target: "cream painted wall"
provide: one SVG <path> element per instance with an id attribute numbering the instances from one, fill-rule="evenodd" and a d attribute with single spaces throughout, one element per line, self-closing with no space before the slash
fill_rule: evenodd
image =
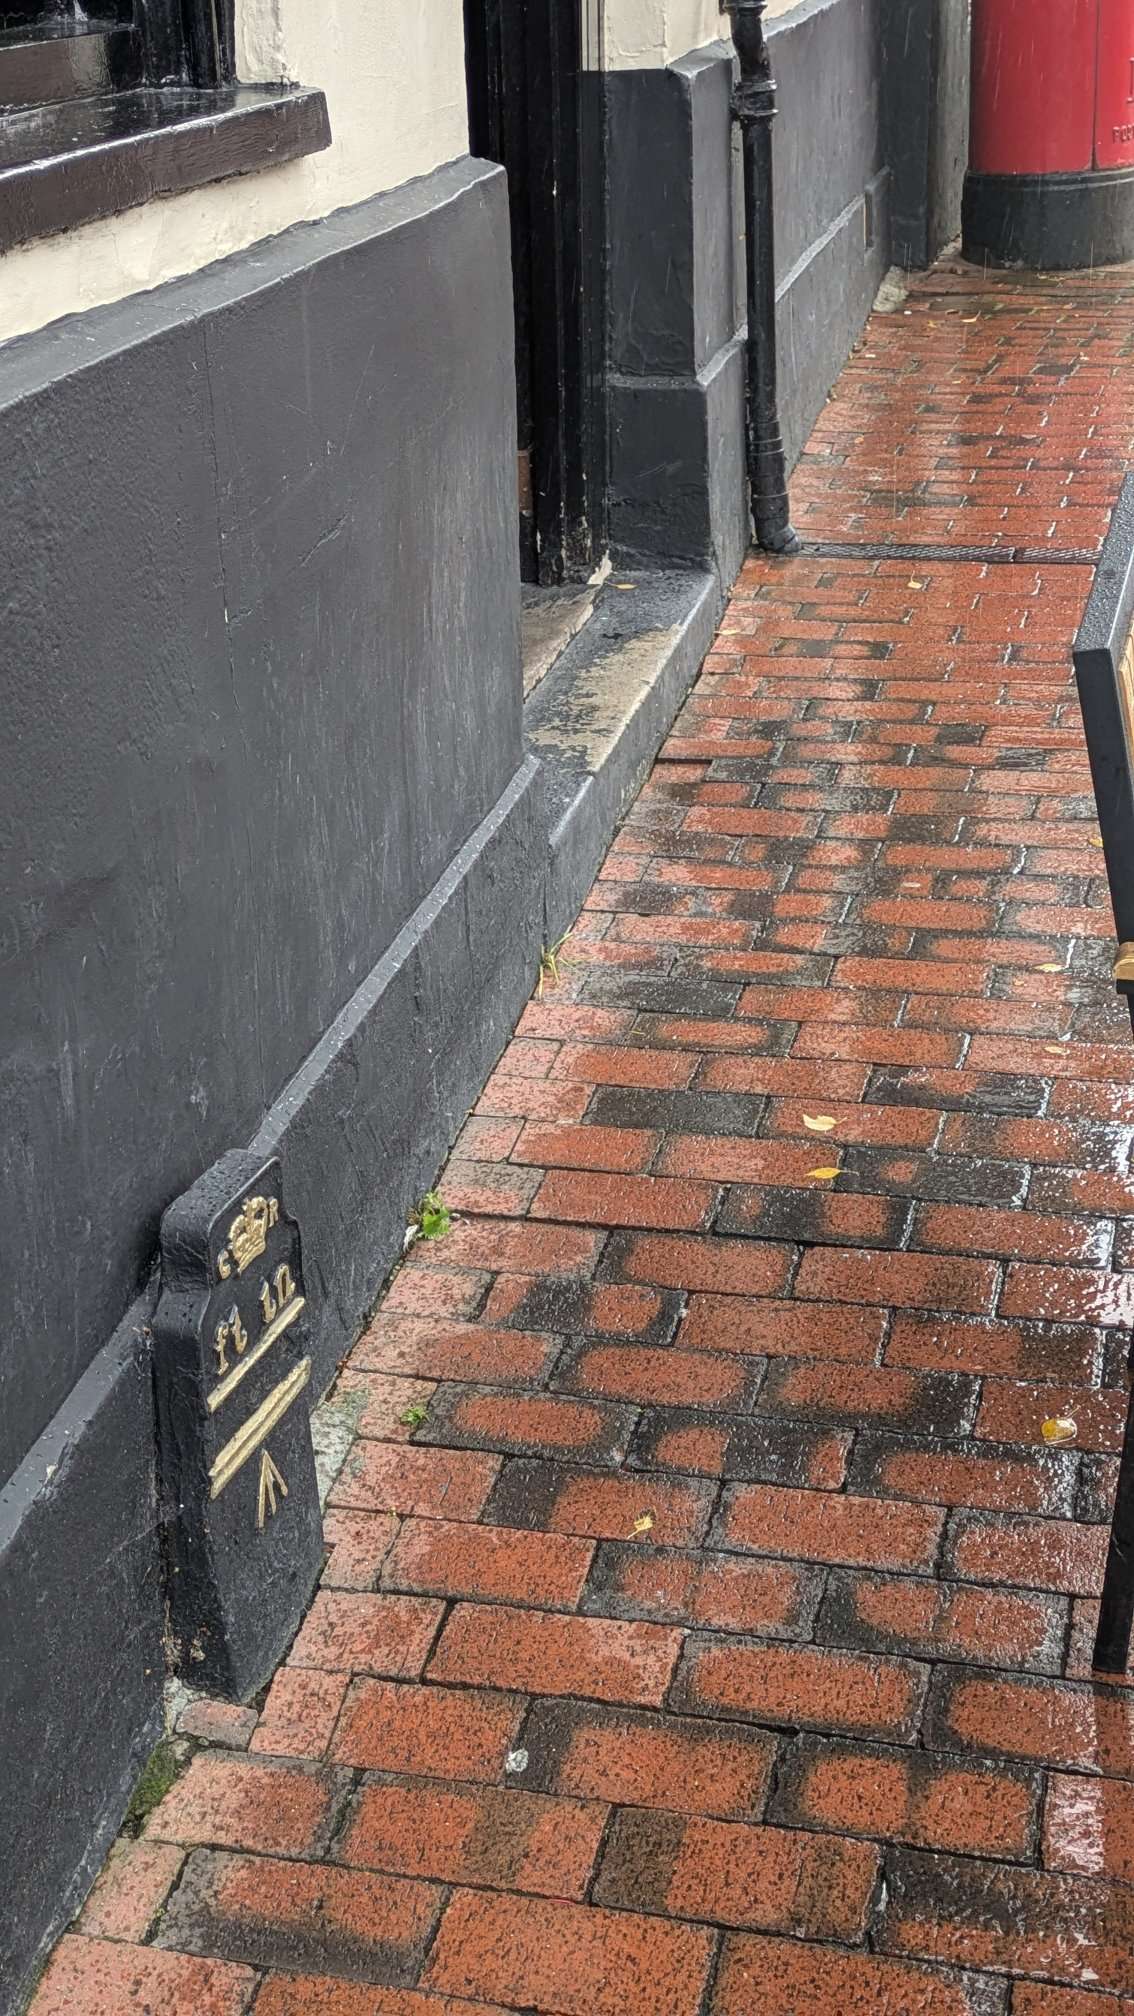
<path id="1" fill-rule="evenodd" d="M 728 18 L 713 0 L 606 0 L 604 19 L 604 65 L 611 69 L 634 69 L 667 65 L 693 50 L 729 36 Z M 769 0 L 767 20 L 788 13 L 800 0 Z"/>
<path id="2" fill-rule="evenodd" d="M 164 199 L 14 250 L 0 259 L 0 341 L 82 309 L 117 299 L 193 270 L 302 220 L 319 216 L 415 177 L 468 150 L 461 0 L 258 0 L 237 0 L 238 75 L 248 82 L 296 81 L 326 91 L 333 139 L 331 149 L 307 159 Z"/>

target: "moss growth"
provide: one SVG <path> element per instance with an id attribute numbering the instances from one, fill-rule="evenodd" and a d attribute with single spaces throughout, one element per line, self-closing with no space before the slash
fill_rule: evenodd
<path id="1" fill-rule="evenodd" d="M 136 1783 L 125 1815 L 124 1828 L 137 1833 L 173 1784 L 187 1762 L 187 1746 L 165 1737 L 152 1751 Z"/>

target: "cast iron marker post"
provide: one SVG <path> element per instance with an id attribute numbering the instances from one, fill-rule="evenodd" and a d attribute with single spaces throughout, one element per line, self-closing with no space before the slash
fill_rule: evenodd
<path id="1" fill-rule="evenodd" d="M 772 128 L 775 111 L 775 89 L 763 27 L 767 0 L 721 0 L 721 9 L 729 15 L 740 74 L 733 95 L 733 112 L 742 133 L 746 260 L 747 346 L 747 463 L 756 543 L 769 552 L 787 554 L 798 551 L 801 544 L 790 522 L 785 457 L 778 412 L 776 359 Z"/>

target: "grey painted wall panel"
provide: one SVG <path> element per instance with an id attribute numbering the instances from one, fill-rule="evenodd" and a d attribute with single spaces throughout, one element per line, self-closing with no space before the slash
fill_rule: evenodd
<path id="1" fill-rule="evenodd" d="M 152 1259 L 160 1209 L 224 1148 L 247 1140 L 271 1102 L 501 792 L 521 759 L 514 406 L 505 191 L 501 173 L 469 162 L 165 289 L 14 345 L 0 357 L 0 550 L 20 555 L 8 585 L 0 684 L 7 731 L 22 753 L 0 809 L 5 1119 L 0 1145 L 0 1222 L 21 1265 L 0 1268 L 0 1476 L 8 1475 L 122 1315 Z"/>
<path id="2" fill-rule="evenodd" d="M 96 1873 L 144 1760 L 160 1732 L 164 1670 L 162 1593 L 153 1476 L 152 1392 L 149 1369 L 138 1337 L 125 1325 L 84 1376 L 26 1464 L 0 1495 L 0 1740 L 3 1744 L 4 1826 L 0 1842 L 0 2010 L 15 2009 L 44 1942 L 69 1919 Z"/>
<path id="3" fill-rule="evenodd" d="M 879 0 L 805 0 L 803 4 L 769 24 L 768 41 L 777 88 L 778 113 L 774 127 L 776 268 L 781 280 L 825 234 L 851 201 L 858 199 L 884 163 L 880 91 Z"/>

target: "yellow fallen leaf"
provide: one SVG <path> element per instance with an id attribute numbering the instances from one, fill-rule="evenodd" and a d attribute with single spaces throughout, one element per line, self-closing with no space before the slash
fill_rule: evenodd
<path id="1" fill-rule="evenodd" d="M 1066 1045 L 1054 1044 L 1049 1043 L 1043 1046 L 1046 1052 L 1053 1055 L 1061 1055 L 1066 1054 Z"/>
<path id="2" fill-rule="evenodd" d="M 804 1113 L 802 1117 L 805 1128 L 809 1131 L 816 1133 L 828 1133 L 835 1127 L 836 1121 L 834 1116 L 824 1115 L 811 1115 Z"/>
<path id="3" fill-rule="evenodd" d="M 809 1177 L 820 1179 L 835 1179 L 841 1172 L 837 1166 L 818 1168 L 814 1169 L 808 1172 Z"/>
<path id="4" fill-rule="evenodd" d="M 1034 969 L 1044 973 L 1057 973 L 1063 971 L 1063 969 L 1059 962 L 1045 962 Z"/>
<path id="5" fill-rule="evenodd" d="M 1093 836 L 1088 836 L 1088 843 L 1091 847 L 1101 851 L 1104 844 L 1101 837 Z"/>
<path id="6" fill-rule="evenodd" d="M 912 589 L 922 589 L 925 585 L 924 581 L 920 579 L 910 579 L 907 586 Z"/>
<path id="7" fill-rule="evenodd" d="M 977 315 L 962 318 L 963 323 L 968 324 L 973 324 L 979 321 L 980 317 Z"/>
<path id="8" fill-rule="evenodd" d="M 1043 1422 L 1041 1431 L 1044 1441 L 1050 1444 L 1065 1444 L 1077 1439 L 1077 1424 L 1073 1417 L 1067 1416 L 1047 1417 Z"/>
<path id="9" fill-rule="evenodd" d="M 643 1534 L 651 1530 L 654 1525 L 654 1515 L 650 1513 L 644 1513 L 633 1522 L 633 1533 L 638 1534 Z"/>

